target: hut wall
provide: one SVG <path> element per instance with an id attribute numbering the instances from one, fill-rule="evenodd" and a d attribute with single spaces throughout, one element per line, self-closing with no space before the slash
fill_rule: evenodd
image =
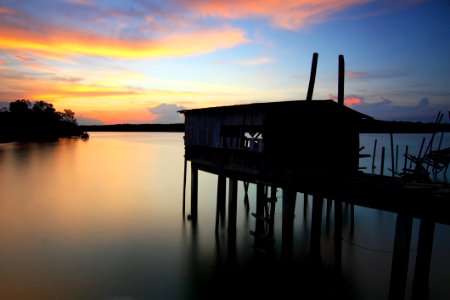
<path id="1" fill-rule="evenodd" d="M 263 122 L 263 114 L 259 112 L 226 114 L 217 112 L 218 113 L 203 113 L 199 112 L 186 114 L 185 119 L 185 146 L 196 146 L 218 148 L 238 148 L 241 144 L 241 139 L 247 127 L 258 127 L 262 128 Z"/>

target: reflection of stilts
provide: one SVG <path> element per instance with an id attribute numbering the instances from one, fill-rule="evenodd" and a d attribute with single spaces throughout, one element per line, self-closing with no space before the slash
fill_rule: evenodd
<path id="1" fill-rule="evenodd" d="M 293 235 L 294 215 L 296 200 L 296 191 L 292 189 L 288 188 L 283 188 L 282 226 L 282 258 L 289 261 L 292 257 L 293 245 Z"/>
<path id="2" fill-rule="evenodd" d="M 248 194 L 249 182 L 247 181 L 243 181 L 244 187 L 244 204 L 246 211 L 247 215 L 249 212 L 249 201 Z"/>
<path id="3" fill-rule="evenodd" d="M 276 198 L 276 188 L 271 186 L 271 197 L 268 196 L 268 189 L 265 185 L 258 183 L 257 186 L 257 190 L 256 213 L 251 214 L 256 218 L 255 225 L 255 231 L 250 232 L 255 238 L 254 243 L 254 247 L 256 251 L 265 253 L 269 251 L 272 246 L 274 242 L 273 234 L 274 232 L 274 217 Z"/>
<path id="4" fill-rule="evenodd" d="M 312 214 L 311 227 L 310 250 L 310 255 L 314 262 L 320 262 L 320 245 L 321 229 L 322 217 L 323 197 L 318 195 L 313 195 L 313 203 Z"/>
<path id="5" fill-rule="evenodd" d="M 389 299 L 404 299 L 407 279 L 412 228 L 413 217 L 400 213 L 397 216 L 394 249 L 392 258 L 391 275 L 389 293 Z M 422 219 L 420 223 L 418 246 L 416 260 L 413 283 L 413 299 L 428 299 L 428 278 L 430 269 L 433 239 L 435 223 L 431 221 Z"/>

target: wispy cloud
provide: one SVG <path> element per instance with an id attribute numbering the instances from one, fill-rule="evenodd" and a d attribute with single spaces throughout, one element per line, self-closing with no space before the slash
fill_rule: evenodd
<path id="1" fill-rule="evenodd" d="M 211 1 L 195 0 L 193 1 L 181 1 L 186 5 L 191 7 L 199 16 L 206 17 L 212 17 L 230 19 L 253 18 L 264 18 L 269 19 L 274 26 L 285 29 L 294 30 L 299 29 L 306 25 L 325 21 L 330 15 L 352 6 L 368 3 L 371 0 L 344 0 L 340 1 L 330 0 L 279 0 L 257 1 L 250 0 L 230 1 Z"/>
<path id="2" fill-rule="evenodd" d="M 264 65 L 273 63 L 274 61 L 272 58 L 268 57 L 256 57 L 258 58 L 244 60 L 240 60 L 238 64 L 250 66 Z"/>
<path id="3" fill-rule="evenodd" d="M 397 70 L 375 71 L 346 71 L 345 77 L 349 78 L 356 79 L 385 79 L 403 77 L 411 75 L 412 71 L 404 69 L 406 70 Z"/>
<path id="4" fill-rule="evenodd" d="M 422 98 L 415 104 L 405 105 L 401 105 L 389 99 L 384 98 L 378 101 L 370 102 L 365 101 L 364 97 L 353 95 L 345 97 L 344 102 L 346 106 L 380 120 L 395 121 L 429 122 L 434 122 L 439 111 L 443 112 L 446 116 L 446 112 L 450 111 L 450 104 L 433 104 L 429 98 Z M 329 98 L 336 101 L 338 97 L 330 94 Z M 450 123 L 450 119 L 444 118 L 443 122 Z"/>
<path id="5" fill-rule="evenodd" d="M 254 66 L 265 65 L 274 63 L 274 59 L 270 57 L 255 57 L 253 58 L 241 59 L 233 60 L 229 60 L 225 59 L 215 60 L 214 63 L 223 64 L 239 65 L 244 66 Z"/>
<path id="6" fill-rule="evenodd" d="M 0 5 L 0 15 L 13 14 L 14 12 L 14 10 L 4 6 Z"/>
<path id="7" fill-rule="evenodd" d="M 208 53 L 220 49 L 233 47 L 247 41 L 243 31 L 231 28 L 215 29 L 209 29 L 201 31 L 168 36 L 157 39 L 138 40 L 113 37 L 107 37 L 74 30 L 62 30 L 58 28 L 48 28 L 43 32 L 37 33 L 16 28 L 8 28 L 2 27 L 0 31 L 0 49 L 8 51 L 23 51 L 37 55 L 63 57 L 79 56 L 84 55 L 126 59 L 139 58 L 151 58 L 180 57 Z"/>

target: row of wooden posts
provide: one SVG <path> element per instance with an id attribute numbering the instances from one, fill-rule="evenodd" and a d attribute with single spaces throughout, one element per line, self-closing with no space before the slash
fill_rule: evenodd
<path id="1" fill-rule="evenodd" d="M 398 214 L 396 223 L 394 247 L 392 256 L 391 275 L 389 294 L 389 299 L 404 299 L 407 279 L 411 241 L 413 218 L 404 214 Z M 256 252 L 266 251 L 272 245 L 274 229 L 275 204 L 277 200 L 277 187 L 256 182 L 256 211 L 252 214 L 255 218 L 255 231 L 251 232 L 254 236 L 254 246 Z M 435 222 L 428 220 L 421 220 L 419 232 L 419 238 L 413 284 L 413 294 L 419 299 L 427 293 Z M 297 195 L 297 190 L 287 187 L 282 189 L 282 227 L 281 250 L 283 259 L 291 259 L 293 250 L 294 214 Z M 320 240 L 322 228 L 323 195 L 310 195 L 304 194 L 304 212 L 305 216 L 309 198 L 312 197 L 312 206 L 310 252 L 312 260 L 320 256 Z M 334 199 L 334 228 L 335 268 L 340 275 L 342 264 L 341 256 L 342 252 L 342 211 L 343 203 L 342 199 Z M 230 238 L 235 237 L 236 229 L 238 179 L 229 177 L 228 182 L 228 210 L 227 231 Z M 225 223 L 226 199 L 226 188 L 227 176 L 218 173 L 216 217 L 216 234 Z M 186 217 L 195 225 L 198 218 L 198 178 L 199 166 L 191 162 L 191 201 L 190 214 Z M 245 192 L 244 201 L 245 206 L 248 212 L 249 206 L 247 191 L 250 183 L 244 180 L 244 188 Z M 349 203 L 351 210 L 351 232 L 354 227 L 354 205 Z M 183 219 L 185 216 L 185 198 L 183 198 Z M 331 206 L 331 199 L 327 199 L 327 203 Z M 184 192 L 186 188 L 186 179 L 185 177 Z M 218 226 L 221 221 L 222 226 Z"/>
<path id="2" fill-rule="evenodd" d="M 399 153 L 399 146 L 395 144 L 395 152 L 394 149 L 394 135 L 391 131 L 390 136 L 391 168 L 390 169 L 392 177 L 399 176 L 400 177 L 413 172 L 419 168 L 423 167 L 422 164 L 426 164 L 426 172 L 428 172 L 431 166 L 433 172 L 436 173 L 443 169 L 445 175 L 448 168 L 448 162 L 435 162 L 425 159 L 434 151 L 433 146 L 435 138 L 438 133 L 437 131 L 433 131 L 426 147 L 424 151 L 424 148 L 426 139 L 424 136 L 422 139 L 419 151 L 416 156 L 410 153 L 408 144 L 405 146 L 403 171 L 398 173 Z M 371 170 L 374 175 L 376 169 L 375 160 L 377 156 L 377 140 L 375 138 L 373 148 Z M 383 176 L 384 175 L 385 155 L 385 147 L 381 148 L 380 170 L 379 174 Z M 443 142 L 444 132 L 441 132 L 436 150 L 440 152 Z M 441 122 L 444 115 L 440 110 L 435 121 L 435 125 L 439 125 Z M 364 156 L 370 156 L 369 154 Z M 360 151 L 365 148 L 363 147 Z"/>

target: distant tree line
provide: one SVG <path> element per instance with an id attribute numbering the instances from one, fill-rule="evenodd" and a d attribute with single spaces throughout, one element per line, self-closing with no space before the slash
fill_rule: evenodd
<path id="1" fill-rule="evenodd" d="M 387 121 L 366 119 L 360 121 L 359 128 L 360 133 L 422 133 L 445 132 L 450 132 L 450 123 L 443 123 L 439 124 L 433 123 L 411 122 L 403 121 Z"/>
<path id="2" fill-rule="evenodd" d="M 49 140 L 53 140 L 61 137 L 84 136 L 84 133 L 78 125 L 74 116 L 74 112 L 67 108 L 61 112 L 55 110 L 52 104 L 42 101 L 33 101 L 21 99 L 9 103 L 9 108 L 4 108 L 0 110 L 0 142 L 19 141 Z"/>
<path id="3" fill-rule="evenodd" d="M 184 132 L 185 128 L 184 123 L 174 123 L 172 124 L 124 124 L 102 125 L 81 125 L 80 127 L 85 131 L 93 132 L 94 131 L 100 131 L 123 132 Z"/>

